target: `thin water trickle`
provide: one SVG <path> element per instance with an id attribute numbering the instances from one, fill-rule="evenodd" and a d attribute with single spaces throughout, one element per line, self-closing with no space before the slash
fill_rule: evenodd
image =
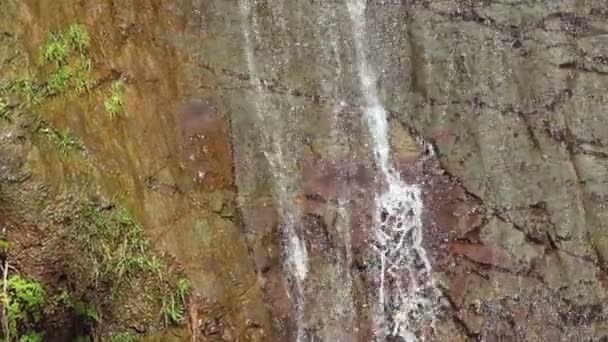
<path id="1" fill-rule="evenodd" d="M 274 192 L 277 198 L 279 215 L 282 221 L 283 234 L 288 246 L 284 251 L 286 268 L 295 285 L 295 293 L 288 293 L 294 302 L 295 310 L 296 340 L 301 342 L 304 338 L 304 325 L 303 321 L 304 299 L 304 291 L 303 282 L 306 278 L 308 271 L 308 256 L 306 247 L 298 235 L 300 213 L 293 194 L 294 184 L 291 173 L 293 168 L 293 160 L 286 158 L 283 149 L 289 145 L 282 141 L 279 130 L 275 129 L 274 124 L 281 123 L 281 118 L 275 117 L 277 110 L 273 106 L 271 99 L 266 95 L 261 82 L 254 50 L 254 42 L 260 37 L 256 13 L 252 10 L 255 4 L 255 0 L 239 0 L 242 19 L 242 30 L 245 42 L 244 51 L 250 76 L 250 83 L 255 92 L 254 111 L 259 123 L 259 129 L 264 143 L 263 152 L 270 165 L 271 171 L 275 177 Z"/>

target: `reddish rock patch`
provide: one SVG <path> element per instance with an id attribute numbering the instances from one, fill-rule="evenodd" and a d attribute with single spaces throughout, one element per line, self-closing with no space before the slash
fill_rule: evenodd
<path id="1" fill-rule="evenodd" d="M 181 107 L 176 118 L 176 124 L 180 165 L 186 170 L 187 174 L 194 182 L 212 187 L 223 187 L 232 184 L 232 160 L 230 144 L 230 140 L 221 117 L 212 107 L 202 100 L 195 100 Z"/>

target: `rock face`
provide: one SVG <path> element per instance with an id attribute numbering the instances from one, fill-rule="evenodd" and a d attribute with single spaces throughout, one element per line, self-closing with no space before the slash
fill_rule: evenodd
<path id="1" fill-rule="evenodd" d="M 345 3 L 293 0 L 237 1 L 157 0 L 99 4 L 94 1 L 7 1 L 15 22 L 4 30 L 27 42 L 31 56 L 48 31 L 71 20 L 81 20 L 99 39 L 93 42 L 100 79 L 117 73 L 126 79 L 126 118 L 108 121 L 94 97 L 43 108 L 46 120 L 61 128 L 69 127 L 99 163 L 90 180 L 108 197 L 124 190 L 125 202 L 140 218 L 160 249 L 174 255 L 192 278 L 203 299 L 202 339 L 295 340 L 297 336 L 330 341 L 369 340 L 395 323 L 378 324 L 376 275 L 379 260 L 373 246 L 374 197 L 387 186 L 379 175 L 367 122 L 362 117 L 362 97 L 352 19 Z M 435 311 L 433 328 L 415 330 L 420 337 L 440 341 L 559 341 L 608 339 L 606 271 L 608 254 L 608 94 L 608 14 L 602 1 L 453 1 L 367 2 L 364 52 L 377 77 L 373 81 L 388 114 L 392 161 L 404 181 L 421 186 L 424 202 L 424 242 L 442 298 Z M 54 174 L 56 183 L 66 175 L 45 164 L 42 174 Z"/>

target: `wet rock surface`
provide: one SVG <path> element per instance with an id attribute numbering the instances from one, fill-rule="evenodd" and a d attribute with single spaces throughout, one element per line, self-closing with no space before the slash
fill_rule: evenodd
<path id="1" fill-rule="evenodd" d="M 23 24 L 10 33 L 39 43 L 49 28 L 76 17 L 106 38 L 96 46 L 102 73 L 128 75 L 128 117 L 116 124 L 93 115 L 101 110 L 85 100 L 44 113 L 53 124 L 72 129 L 100 162 L 95 181 L 106 195 L 126 189 L 127 202 L 141 218 L 160 249 L 175 255 L 192 277 L 206 304 L 202 310 L 209 318 L 201 327 L 203 339 L 293 340 L 300 323 L 308 336 L 323 340 L 370 340 L 374 334 L 375 272 L 377 253 L 371 249 L 374 193 L 385 186 L 374 162 L 369 133 L 363 117 L 351 25 L 345 3 L 302 1 L 257 1 L 246 17 L 237 1 L 168 0 L 145 3 L 103 4 L 36 1 L 13 7 Z M 602 1 L 453 1 L 370 2 L 366 10 L 368 57 L 377 74 L 376 86 L 389 115 L 391 156 L 404 181 L 421 186 L 424 202 L 424 242 L 442 298 L 434 329 L 423 332 L 430 341 L 600 341 L 608 336 L 606 265 L 608 254 L 608 127 L 606 92 L 608 14 Z M 285 209 L 292 213 L 297 233 L 308 254 L 308 272 L 301 285 L 303 303 L 295 301 L 296 281 L 288 271 Z M 244 32 L 249 32 L 257 68 L 255 76 L 248 67 Z M 254 77 L 261 78 L 259 90 L 251 84 Z M 274 163 L 267 154 L 282 154 Z M 297 305 L 304 315 L 297 323 Z"/>

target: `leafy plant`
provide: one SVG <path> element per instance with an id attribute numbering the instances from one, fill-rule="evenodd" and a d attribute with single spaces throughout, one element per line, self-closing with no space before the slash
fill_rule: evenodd
<path id="1" fill-rule="evenodd" d="M 7 292 L 4 295 L 3 301 L 6 308 L 6 312 L 8 324 L 8 330 L 7 335 L 16 335 L 19 324 L 27 321 L 36 322 L 40 319 L 45 293 L 41 284 L 33 280 L 23 278 L 17 275 L 13 275 L 8 278 L 6 285 Z"/>
<path id="2" fill-rule="evenodd" d="M 120 115 L 124 112 L 124 84 L 121 80 L 113 81 L 110 87 L 110 93 L 104 102 L 104 104 L 107 114 L 112 118 L 116 117 Z"/>
<path id="3" fill-rule="evenodd" d="M 64 305 L 70 307 L 72 306 L 72 304 L 69 292 L 67 290 L 63 290 L 54 300 L 55 305 Z"/>
<path id="4" fill-rule="evenodd" d="M 96 323 L 100 322 L 100 316 L 97 310 L 94 306 L 89 303 L 82 301 L 75 301 L 72 306 L 76 314 L 84 318 Z"/>
<path id="5" fill-rule="evenodd" d="M 1 239 L 0 240 L 0 254 L 7 253 L 10 248 L 11 244 L 7 240 Z"/>
<path id="6" fill-rule="evenodd" d="M 42 342 L 42 336 L 40 333 L 36 332 L 28 332 L 27 334 L 20 337 L 19 342 Z"/>

